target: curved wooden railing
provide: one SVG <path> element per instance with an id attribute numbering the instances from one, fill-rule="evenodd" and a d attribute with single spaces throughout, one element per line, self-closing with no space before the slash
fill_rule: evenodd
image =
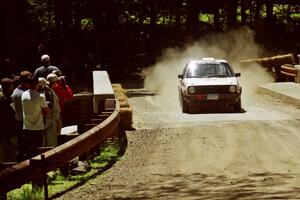
<path id="1" fill-rule="evenodd" d="M 116 99 L 115 109 L 109 117 L 99 124 L 87 131 L 73 139 L 53 149 L 34 157 L 0 171 L 0 194 L 4 194 L 16 188 L 17 188 L 30 181 L 39 180 L 48 172 L 56 169 L 64 165 L 76 157 L 88 151 L 97 145 L 101 144 L 108 138 L 118 134 L 119 130 L 120 116 L 120 108 L 119 103 Z"/>
<path id="2" fill-rule="evenodd" d="M 281 69 L 280 73 L 286 76 L 286 77 L 290 77 L 294 79 L 295 82 L 299 83 L 300 82 L 299 78 L 300 80 L 300 70 L 296 68 L 295 69 L 295 65 L 287 64 L 283 64 L 285 65 L 281 65 Z"/>
<path id="3" fill-rule="evenodd" d="M 281 65 L 281 73 L 288 76 L 295 77 L 297 76 L 299 70 L 295 69 L 294 65 L 288 64 L 283 64 L 285 65 Z"/>

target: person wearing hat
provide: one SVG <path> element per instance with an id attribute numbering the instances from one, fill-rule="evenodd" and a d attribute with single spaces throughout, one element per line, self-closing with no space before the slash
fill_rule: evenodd
<path id="1" fill-rule="evenodd" d="M 38 78 L 39 82 L 39 87 L 38 92 L 39 92 L 45 96 L 48 107 L 51 108 L 53 104 L 53 96 L 50 91 L 51 88 L 49 88 L 49 83 L 45 78 L 41 77 Z"/>
<path id="2" fill-rule="evenodd" d="M 64 75 L 63 77 L 61 70 L 55 70 L 51 72 L 55 74 L 56 74 L 58 78 L 58 83 L 63 86 L 66 87 L 70 87 L 66 84 L 66 80 Z"/>
<path id="3" fill-rule="evenodd" d="M 51 72 L 57 75 L 57 77 L 63 76 L 62 75 L 62 74 L 61 70 L 54 70 Z"/>
<path id="4" fill-rule="evenodd" d="M 73 97 L 73 92 L 71 88 L 66 84 L 61 84 L 61 82 L 60 78 L 64 76 L 57 77 L 57 75 L 53 73 L 52 73 L 47 76 L 47 80 L 48 80 L 50 84 L 50 88 L 51 88 L 54 90 L 58 97 L 60 106 L 60 110 L 62 113 L 65 101 Z"/>
<path id="5" fill-rule="evenodd" d="M 34 71 L 34 76 L 37 77 L 41 77 L 46 78 L 48 74 L 52 73 L 52 71 L 57 70 L 59 70 L 56 66 L 50 65 L 50 59 L 49 55 L 45 54 L 41 56 L 41 60 L 42 66 L 41 66 Z"/>
<path id="6" fill-rule="evenodd" d="M 45 145 L 54 147 L 58 145 L 58 140 L 57 136 L 60 134 L 61 128 L 60 110 L 59 101 L 57 96 L 54 90 L 49 87 L 49 83 L 45 78 L 41 77 L 39 79 L 39 88 L 40 86 L 39 92 L 43 94 L 45 96 L 47 104 L 50 110 L 50 114 L 46 117 L 45 116 L 46 128 L 46 132 Z"/>
<path id="7" fill-rule="evenodd" d="M 47 81 L 48 81 L 50 86 L 57 82 L 58 80 L 58 76 L 56 74 L 52 73 L 51 73 L 47 75 Z"/>

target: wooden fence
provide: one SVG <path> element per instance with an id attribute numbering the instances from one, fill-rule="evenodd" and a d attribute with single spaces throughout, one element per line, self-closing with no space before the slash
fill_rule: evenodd
<path id="1" fill-rule="evenodd" d="M 281 69 L 280 73 L 285 76 L 286 76 L 287 81 L 288 80 L 292 80 L 296 82 L 296 83 L 300 83 L 300 69 L 295 67 L 296 66 L 298 65 L 285 64 L 283 65 L 281 65 Z"/>

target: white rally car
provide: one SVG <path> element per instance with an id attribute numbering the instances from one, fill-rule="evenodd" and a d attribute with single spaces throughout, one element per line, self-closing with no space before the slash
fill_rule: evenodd
<path id="1" fill-rule="evenodd" d="M 178 77 L 180 79 L 180 83 L 178 87 L 179 91 L 179 96 L 183 114 L 184 113 L 189 113 L 191 109 L 195 110 L 200 108 L 209 104 L 215 105 L 219 105 L 230 106 L 237 112 L 241 112 L 241 97 L 242 89 L 239 84 L 237 79 L 240 75 L 240 73 L 235 73 L 231 67 L 226 60 L 217 59 L 211 58 L 204 58 L 202 59 L 189 61 L 184 68 L 182 74 L 179 74 Z"/>

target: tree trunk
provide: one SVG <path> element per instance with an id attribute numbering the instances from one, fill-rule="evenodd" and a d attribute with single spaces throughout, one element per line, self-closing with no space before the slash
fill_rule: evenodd
<path id="1" fill-rule="evenodd" d="M 177 0 L 176 11 L 176 26 L 179 27 L 180 27 L 181 21 L 180 23 L 181 13 L 182 0 Z"/>
<path id="2" fill-rule="evenodd" d="M 59 36 L 60 35 L 66 35 L 73 26 L 73 0 L 63 0 L 65 1 L 59 0 L 54 0 L 54 8 L 55 20 L 56 30 Z"/>
<path id="3" fill-rule="evenodd" d="M 269 1 L 266 1 L 266 5 L 265 3 L 266 7 L 266 11 L 267 15 L 266 18 L 267 18 L 267 22 L 268 24 L 272 23 L 273 19 L 273 3 Z"/>
<path id="4" fill-rule="evenodd" d="M 187 22 L 186 27 L 187 25 L 187 31 L 189 35 L 194 35 L 198 27 L 198 14 L 199 14 L 197 5 L 197 1 L 195 0 L 190 0 L 187 12 Z"/>
<path id="5" fill-rule="evenodd" d="M 261 0 L 256 0 L 255 15 L 254 22 L 257 23 L 259 22 L 261 14 L 260 14 L 262 6 L 262 4 Z"/>
<path id="6" fill-rule="evenodd" d="M 246 5 L 246 0 L 241 0 L 241 24 L 245 24 L 246 20 L 246 7 L 247 3 Z"/>
<path id="7" fill-rule="evenodd" d="M 16 11 L 15 10 L 17 1 L 9 0 L 1 0 L 0 3 L 0 22 L 2 27 L 0 33 L 0 59 L 2 55 L 7 56 L 9 53 L 10 46 L 14 37 L 15 33 L 15 25 L 16 27 L 15 19 L 15 15 Z"/>
<path id="8" fill-rule="evenodd" d="M 28 22 L 27 24 L 26 7 L 26 0 L 18 0 L 16 4 L 16 23 L 18 27 L 22 29 L 26 29 Z"/>
<path id="9" fill-rule="evenodd" d="M 63 33 L 64 35 L 68 35 L 69 31 L 72 29 L 73 25 L 73 0 L 63 0 L 65 1 L 61 1 L 62 11 L 61 15 L 62 17 L 62 21 Z"/>
<path id="10" fill-rule="evenodd" d="M 61 34 L 61 20 L 62 22 L 61 17 L 62 19 L 61 12 L 61 0 L 54 0 L 54 11 L 55 23 L 56 31 L 55 29 L 56 35 L 55 33 L 57 39 L 58 38 L 59 38 Z"/>
<path id="11" fill-rule="evenodd" d="M 237 0 L 230 0 L 228 3 L 228 26 L 231 27 L 235 27 L 237 24 L 237 7 L 238 5 Z"/>
<path id="12" fill-rule="evenodd" d="M 214 12 L 214 25 L 216 30 L 220 30 L 220 18 L 219 7 L 215 7 Z"/>
<path id="13" fill-rule="evenodd" d="M 76 31 L 81 31 L 81 20 L 80 5 L 81 1 L 77 1 L 79 0 L 75 1 L 74 2 L 74 23 Z"/>
<path id="14" fill-rule="evenodd" d="M 150 25 L 153 29 L 155 27 L 156 23 L 156 2 L 154 0 L 150 0 L 149 2 L 150 6 L 149 4 L 150 8 Z"/>

